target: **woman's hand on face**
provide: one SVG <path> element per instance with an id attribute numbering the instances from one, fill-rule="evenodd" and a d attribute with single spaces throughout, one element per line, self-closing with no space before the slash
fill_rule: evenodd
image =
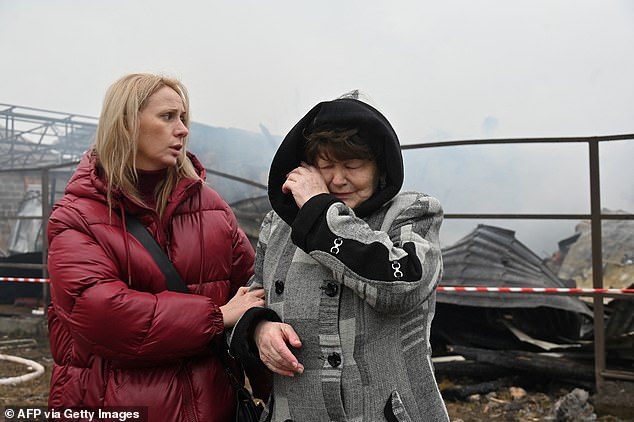
<path id="1" fill-rule="evenodd" d="M 265 305 L 264 296 L 264 289 L 260 288 L 251 290 L 247 287 L 240 287 L 234 297 L 230 299 L 228 303 L 219 307 L 223 315 L 224 326 L 228 328 L 233 327 L 238 320 L 247 310 L 253 307 Z"/>
<path id="2" fill-rule="evenodd" d="M 298 336 L 292 327 L 288 324 L 268 321 L 263 321 L 258 324 L 254 333 L 254 339 L 259 351 L 260 358 L 265 365 L 272 371 L 280 375 L 293 377 L 295 373 L 300 374 L 304 373 L 304 367 L 297 359 L 290 350 L 288 346 L 289 345 L 295 348 L 301 347 L 301 342 Z"/>
<path id="3" fill-rule="evenodd" d="M 286 181 L 282 186 L 282 192 L 292 194 L 299 209 L 312 197 L 322 193 L 329 193 L 328 188 L 319 170 L 315 167 L 302 162 L 300 166 L 288 173 Z"/>

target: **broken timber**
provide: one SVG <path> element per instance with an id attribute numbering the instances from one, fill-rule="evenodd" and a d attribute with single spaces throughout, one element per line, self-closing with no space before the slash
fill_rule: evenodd
<path id="1" fill-rule="evenodd" d="M 480 362 L 503 367 L 509 369 L 519 370 L 525 372 L 546 377 L 564 380 L 594 381 L 594 366 L 585 364 L 551 354 L 547 355 L 523 351 L 504 350 L 500 351 L 491 350 L 455 345 L 449 348 L 451 352 L 463 356 L 468 359 Z"/>

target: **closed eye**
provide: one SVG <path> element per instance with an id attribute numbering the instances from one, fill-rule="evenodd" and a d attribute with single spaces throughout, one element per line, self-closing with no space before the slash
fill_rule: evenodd
<path id="1" fill-rule="evenodd" d="M 360 160 L 347 160 L 345 163 L 345 167 L 348 169 L 355 170 L 353 169 L 358 169 L 364 166 L 365 162 Z"/>

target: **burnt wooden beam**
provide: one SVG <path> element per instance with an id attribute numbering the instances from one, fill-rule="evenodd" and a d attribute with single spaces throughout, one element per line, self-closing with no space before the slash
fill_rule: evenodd
<path id="1" fill-rule="evenodd" d="M 479 383 L 447 388 L 441 390 L 442 398 L 450 400 L 464 400 L 475 394 L 483 394 L 517 385 L 521 383 L 521 377 L 517 376 L 507 377 L 500 378 L 490 381 Z"/>
<path id="2" fill-rule="evenodd" d="M 485 379 L 490 380 L 508 375 L 508 371 L 502 367 L 483 362 L 478 362 L 471 360 L 463 360 L 459 361 L 434 362 L 434 371 L 437 379 L 443 378 L 460 378 Z"/>
<path id="3" fill-rule="evenodd" d="M 498 366 L 509 369 L 513 369 L 522 371 L 551 378 L 569 380 L 594 381 L 594 366 L 571 360 L 566 358 L 523 351 L 505 350 L 493 350 L 474 348 L 465 346 L 455 345 L 449 347 L 450 351 L 463 356 L 468 359 L 489 364 Z"/>

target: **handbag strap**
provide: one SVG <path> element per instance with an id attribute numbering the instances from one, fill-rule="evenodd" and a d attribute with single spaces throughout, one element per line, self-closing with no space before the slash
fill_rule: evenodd
<path id="1" fill-rule="evenodd" d="M 221 348 L 217 348 L 217 353 L 220 361 L 232 385 L 236 390 L 244 388 L 244 385 L 238 381 L 238 377 L 233 369 L 229 363 L 230 360 L 234 362 L 238 366 L 238 370 L 242 372 L 242 368 L 239 362 L 232 357 L 229 353 L 227 349 Z"/>
<path id="2" fill-rule="evenodd" d="M 165 253 L 143 224 L 135 217 L 131 215 L 126 215 L 125 220 L 126 229 L 130 233 L 146 248 L 153 258 L 166 279 L 167 286 L 169 290 L 183 293 L 191 293 L 174 266 Z M 242 369 L 240 363 L 233 359 L 226 349 L 219 348 L 218 352 L 218 356 L 234 388 L 239 389 L 245 388 L 238 380 L 228 360 L 232 360 Z"/>
<path id="3" fill-rule="evenodd" d="M 156 241 L 151 235 L 146 228 L 137 218 L 127 213 L 124 220 L 127 231 L 133 235 L 146 249 L 152 257 L 165 277 L 168 290 L 183 293 L 191 293 L 191 292 L 172 263 Z"/>

